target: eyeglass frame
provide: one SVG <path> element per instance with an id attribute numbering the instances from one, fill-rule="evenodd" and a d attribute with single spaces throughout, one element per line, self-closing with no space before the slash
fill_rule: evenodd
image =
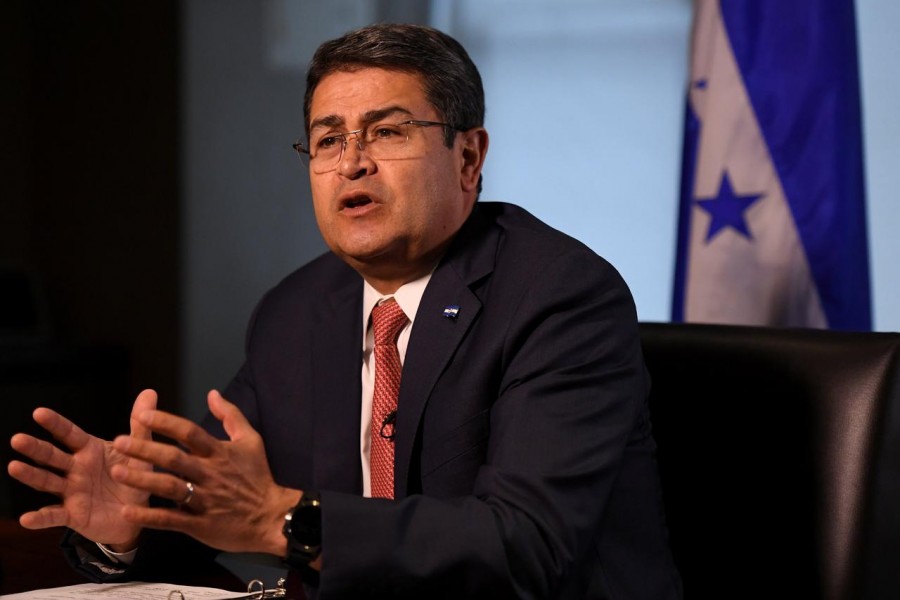
<path id="1" fill-rule="evenodd" d="M 338 168 L 348 144 L 350 135 L 355 135 L 357 147 L 359 151 L 366 151 L 364 146 L 368 143 L 359 134 L 366 131 L 370 127 L 379 123 L 373 123 L 366 127 L 360 129 L 339 133 L 331 134 L 330 137 L 342 137 L 341 150 L 334 165 L 334 169 L 329 169 L 320 173 L 326 173 Z M 464 129 L 448 123 L 425 120 L 412 119 L 396 123 L 390 123 L 391 126 L 412 125 L 419 127 L 434 127 L 439 126 L 452 129 L 458 132 L 466 131 Z M 291 146 L 297 152 L 302 164 L 307 166 L 315 158 L 311 152 L 311 148 L 307 148 L 300 139 Z M 407 134 L 407 142 L 409 138 Z"/>

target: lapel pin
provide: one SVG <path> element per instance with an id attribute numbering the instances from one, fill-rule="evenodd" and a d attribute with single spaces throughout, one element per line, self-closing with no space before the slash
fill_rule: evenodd
<path id="1" fill-rule="evenodd" d="M 453 319 L 457 318 L 460 308 L 458 305 L 450 305 L 445 307 L 443 311 L 443 316 L 449 319 Z"/>

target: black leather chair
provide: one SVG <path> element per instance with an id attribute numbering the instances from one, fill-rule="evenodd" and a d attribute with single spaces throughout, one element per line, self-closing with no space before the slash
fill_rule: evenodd
<path id="1" fill-rule="evenodd" d="M 650 402 L 672 549 L 683 578 L 686 598 L 817 598 L 839 600 L 854 598 L 900 598 L 900 333 L 850 333 L 710 325 L 642 323 L 641 334 L 645 357 L 653 382 Z"/>

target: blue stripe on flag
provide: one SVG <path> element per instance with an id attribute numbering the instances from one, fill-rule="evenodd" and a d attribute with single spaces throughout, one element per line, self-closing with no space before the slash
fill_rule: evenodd
<path id="1" fill-rule="evenodd" d="M 870 288 L 866 230 L 865 193 L 854 1 L 840 0 L 740 2 L 724 0 L 721 9 L 732 47 L 799 231 L 830 328 L 864 330 L 871 329 Z"/>
<path id="2" fill-rule="evenodd" d="M 679 207 L 676 261 L 672 314 L 672 319 L 679 322 L 684 320 L 684 306 L 685 290 L 688 266 L 688 252 L 689 228 L 692 205 L 691 199 L 693 191 L 693 175 L 695 171 L 698 140 L 700 124 L 688 101 L 686 101 L 682 155 L 681 187 L 680 196 L 682 200 Z"/>
<path id="3" fill-rule="evenodd" d="M 721 13 L 738 68 L 793 217 L 829 328 L 864 330 L 871 328 L 870 288 L 866 224 L 864 173 L 854 6 L 852 0 L 720 0 Z M 686 124 L 673 319 L 682 320 L 685 315 L 685 292 L 690 260 L 688 240 L 692 207 L 694 159 L 700 123 L 692 123 L 692 114 L 688 114 Z"/>

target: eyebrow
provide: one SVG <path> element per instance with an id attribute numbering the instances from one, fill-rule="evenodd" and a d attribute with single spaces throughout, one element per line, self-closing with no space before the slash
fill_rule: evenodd
<path id="1" fill-rule="evenodd" d="M 394 105 L 387 107 L 368 111 L 362 115 L 362 123 L 366 125 L 399 113 L 412 117 L 413 113 L 401 105 Z M 334 128 L 345 124 L 345 119 L 341 116 L 333 114 L 316 119 L 310 123 L 310 132 L 320 127 Z"/>

